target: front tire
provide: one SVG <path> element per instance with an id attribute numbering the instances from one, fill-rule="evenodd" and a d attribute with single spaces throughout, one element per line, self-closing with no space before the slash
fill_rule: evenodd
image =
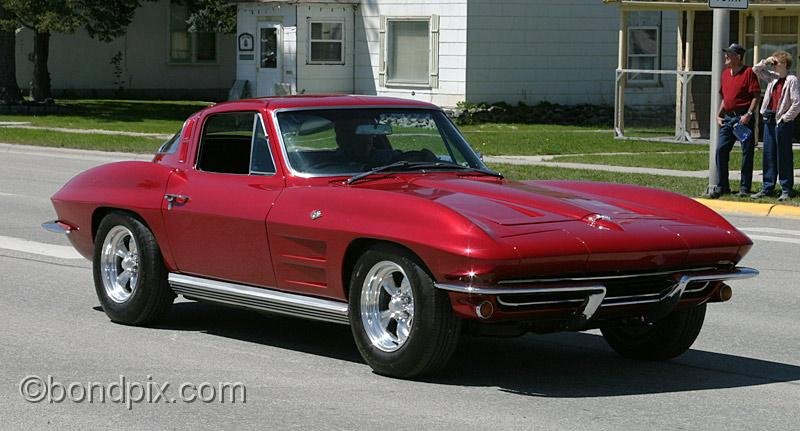
<path id="1" fill-rule="evenodd" d="M 175 297 L 167 282 L 167 272 L 157 242 L 151 231 L 139 220 L 126 213 L 114 212 L 106 216 L 99 225 L 95 240 L 93 267 L 95 290 L 103 310 L 112 321 L 128 325 L 143 325 L 155 322 L 167 313 Z"/>
<path id="2" fill-rule="evenodd" d="M 445 366 L 455 350 L 460 332 L 461 321 L 453 314 L 448 295 L 435 288 L 433 280 L 424 269 L 416 257 L 402 248 L 388 245 L 380 245 L 367 250 L 358 260 L 353 270 L 349 293 L 349 319 L 356 344 L 363 358 L 378 374 L 401 378 L 411 378 L 434 373 Z"/>
<path id="3" fill-rule="evenodd" d="M 600 328 L 605 339 L 612 348 L 622 356 L 633 359 L 658 361 L 672 359 L 687 351 L 698 337 L 703 324 L 706 311 L 706 303 L 702 305 L 687 309 L 673 312 L 665 318 L 650 325 L 626 325 Z"/>

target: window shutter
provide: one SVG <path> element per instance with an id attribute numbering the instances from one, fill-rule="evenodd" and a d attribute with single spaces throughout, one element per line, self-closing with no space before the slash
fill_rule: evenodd
<path id="1" fill-rule="evenodd" d="M 379 42 L 380 47 L 379 74 L 379 87 L 385 87 L 386 85 L 387 58 L 388 54 L 386 34 L 388 25 L 388 21 L 386 16 L 381 16 L 380 19 Z"/>
<path id="2" fill-rule="evenodd" d="M 439 27 L 439 15 L 432 15 L 430 21 L 430 37 L 431 41 L 430 54 L 431 55 L 429 63 L 430 75 L 430 79 L 429 81 L 431 88 L 438 88 L 439 84 L 439 40 L 440 36 Z"/>

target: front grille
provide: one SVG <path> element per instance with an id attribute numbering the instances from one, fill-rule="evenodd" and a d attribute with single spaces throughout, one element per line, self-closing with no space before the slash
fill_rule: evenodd
<path id="1" fill-rule="evenodd" d="M 647 274 L 618 274 L 603 276 L 595 276 L 567 279 L 537 279 L 504 281 L 499 284 L 507 285 L 523 285 L 527 288 L 535 287 L 540 284 L 544 288 L 552 286 L 554 282 L 561 283 L 575 282 L 601 285 L 606 288 L 606 294 L 601 307 L 657 303 L 666 297 L 676 287 L 682 275 L 698 271 L 706 271 L 710 268 L 701 269 L 663 272 Z M 517 310 L 528 310 L 562 308 L 578 308 L 586 299 L 585 293 L 577 292 L 566 292 L 554 293 L 545 292 L 541 293 L 507 294 L 498 296 L 498 303 L 502 308 Z M 690 282 L 687 286 L 683 297 L 695 298 L 705 296 L 713 287 L 714 283 L 704 282 Z"/>

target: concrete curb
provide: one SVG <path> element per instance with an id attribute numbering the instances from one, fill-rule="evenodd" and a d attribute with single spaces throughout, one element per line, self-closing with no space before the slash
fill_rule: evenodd
<path id="1" fill-rule="evenodd" d="M 696 198 L 696 201 L 718 212 L 725 213 L 743 214 L 748 215 L 800 219 L 800 207 L 776 204 L 754 203 L 732 201 L 705 199 Z"/>

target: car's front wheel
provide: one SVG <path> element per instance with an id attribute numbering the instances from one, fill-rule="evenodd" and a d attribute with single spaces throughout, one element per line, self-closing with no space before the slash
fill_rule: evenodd
<path id="1" fill-rule="evenodd" d="M 377 373 L 393 377 L 410 378 L 436 372 L 446 365 L 457 345 L 461 322 L 453 313 L 447 294 L 435 288 L 433 280 L 415 256 L 399 247 L 388 245 L 383 245 L 368 249 L 358 260 L 352 272 L 349 295 L 349 318 L 356 343 L 363 358 Z"/>
<path id="2" fill-rule="evenodd" d="M 93 267 L 95 290 L 104 311 L 112 321 L 130 325 L 142 325 L 154 322 L 167 313 L 175 297 L 167 282 L 167 272 L 157 242 L 151 231 L 140 221 L 127 213 L 113 212 L 103 218 L 96 233 Z"/>
<path id="3" fill-rule="evenodd" d="M 678 356 L 687 351 L 697 338 L 703 325 L 706 309 L 706 303 L 695 307 L 674 312 L 662 319 L 649 325 L 639 324 L 634 324 L 604 327 L 601 331 L 605 339 L 614 350 L 625 357 L 644 360 L 667 360 Z"/>

